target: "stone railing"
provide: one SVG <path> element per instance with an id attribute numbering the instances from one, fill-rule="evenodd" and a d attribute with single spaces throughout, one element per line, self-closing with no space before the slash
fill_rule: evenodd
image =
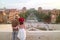
<path id="1" fill-rule="evenodd" d="M 54 31 L 29 31 L 27 34 L 27 40 L 60 40 L 60 35 L 59 37 L 60 33 L 60 32 Z"/>
<path id="2" fill-rule="evenodd" d="M 60 31 L 55 31 L 57 30 L 53 31 L 26 31 L 27 36 L 26 39 L 27 40 L 60 40 Z M 12 40 L 12 27 L 9 25 L 0 25 L 0 40 Z M 4 26 L 5 26 L 5 27 L 4 28 Z"/>
<path id="3" fill-rule="evenodd" d="M 7 24 L 0 24 L 0 40 L 12 40 L 12 29 L 11 25 Z"/>

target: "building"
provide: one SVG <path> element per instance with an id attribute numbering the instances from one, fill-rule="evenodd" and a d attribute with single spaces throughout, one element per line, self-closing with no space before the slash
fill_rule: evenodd
<path id="1" fill-rule="evenodd" d="M 38 12 L 42 13 L 40 12 L 42 12 L 42 7 L 38 7 Z"/>
<path id="2" fill-rule="evenodd" d="M 56 9 L 50 10 L 42 9 L 42 7 L 39 7 L 38 10 L 39 13 L 42 13 L 49 14 L 50 11 L 51 15 L 51 22 L 54 23 L 55 23 L 57 15 L 58 17 L 60 13 L 60 9 Z"/>
<path id="3" fill-rule="evenodd" d="M 1 24 L 4 20 L 3 19 L 3 11 L 0 10 L 0 22 Z"/>
<path id="4" fill-rule="evenodd" d="M 0 21 L 4 21 L 4 23 L 10 23 L 11 21 L 12 20 L 16 18 L 14 17 L 20 17 L 18 16 L 19 12 L 17 9 L 0 9 Z"/>
<path id="5" fill-rule="evenodd" d="M 60 10 L 54 9 L 52 10 L 51 11 L 52 15 L 51 13 L 51 22 L 54 23 L 56 22 L 56 17 L 60 14 L 59 11 Z"/>
<path id="6" fill-rule="evenodd" d="M 14 19 L 16 18 L 14 17 L 20 17 L 18 16 L 19 12 L 17 9 L 9 9 L 9 19 L 10 21 Z"/>
<path id="7" fill-rule="evenodd" d="M 23 14 L 24 13 L 27 11 L 26 7 L 23 7 L 22 10 Z"/>
<path id="8" fill-rule="evenodd" d="M 6 14 L 4 9 L 0 9 L 0 23 L 7 23 Z"/>
<path id="9" fill-rule="evenodd" d="M 52 11 L 50 10 L 42 10 L 42 14 L 43 13 L 47 14 Z"/>

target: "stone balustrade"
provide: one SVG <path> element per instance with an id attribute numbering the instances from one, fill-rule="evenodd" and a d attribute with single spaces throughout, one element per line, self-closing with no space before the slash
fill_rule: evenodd
<path id="1" fill-rule="evenodd" d="M 27 36 L 26 39 L 27 40 L 60 40 L 60 31 L 55 31 L 57 30 L 53 31 L 26 31 Z M 4 25 L 0 25 L 0 40 L 12 40 L 12 34 L 13 30 L 12 32 L 12 27 L 9 25 L 4 24 Z M 5 27 L 3 26 L 5 25 Z"/>

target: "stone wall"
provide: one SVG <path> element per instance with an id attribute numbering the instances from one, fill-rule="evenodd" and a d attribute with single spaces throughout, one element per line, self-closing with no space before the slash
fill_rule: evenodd
<path id="1" fill-rule="evenodd" d="M 38 31 L 33 32 L 35 31 L 29 31 L 27 34 L 27 40 L 60 40 L 60 35 L 59 37 L 60 33 L 60 32 L 52 31 L 40 31 L 42 32 Z"/>
<path id="2" fill-rule="evenodd" d="M 0 40 L 12 40 L 12 32 L 0 32 Z"/>
<path id="3" fill-rule="evenodd" d="M 26 31 L 27 36 L 26 40 L 60 40 L 60 31 L 53 30 L 55 31 Z M 3 24 L 5 25 L 1 24 L 0 25 L 0 40 L 12 40 L 12 31 L 13 33 L 11 25 Z M 5 27 L 4 28 L 4 26 L 5 26 Z"/>
<path id="4" fill-rule="evenodd" d="M 0 24 L 0 40 L 12 40 L 12 29 L 11 25 L 7 24 Z"/>
<path id="5" fill-rule="evenodd" d="M 27 32 L 27 36 L 26 40 L 60 40 L 60 32 L 56 32 L 55 30 L 55 32 L 51 31 L 50 32 L 46 31 L 42 32 L 43 31 L 39 32 L 41 31 L 29 31 Z M 0 40 L 12 40 L 12 33 L 10 32 L 0 32 Z"/>

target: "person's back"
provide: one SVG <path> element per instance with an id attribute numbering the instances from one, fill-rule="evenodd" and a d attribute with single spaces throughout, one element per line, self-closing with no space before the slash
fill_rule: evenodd
<path id="1" fill-rule="evenodd" d="M 17 24 L 18 26 L 18 20 L 14 19 L 16 20 L 12 20 L 12 24 L 13 34 L 13 40 L 17 40 L 17 36 L 18 30 Z"/>
<path id="2" fill-rule="evenodd" d="M 18 29 L 19 28 L 15 28 L 18 24 L 18 20 L 14 19 L 16 20 L 12 20 L 12 25 L 13 31 L 17 31 Z"/>

